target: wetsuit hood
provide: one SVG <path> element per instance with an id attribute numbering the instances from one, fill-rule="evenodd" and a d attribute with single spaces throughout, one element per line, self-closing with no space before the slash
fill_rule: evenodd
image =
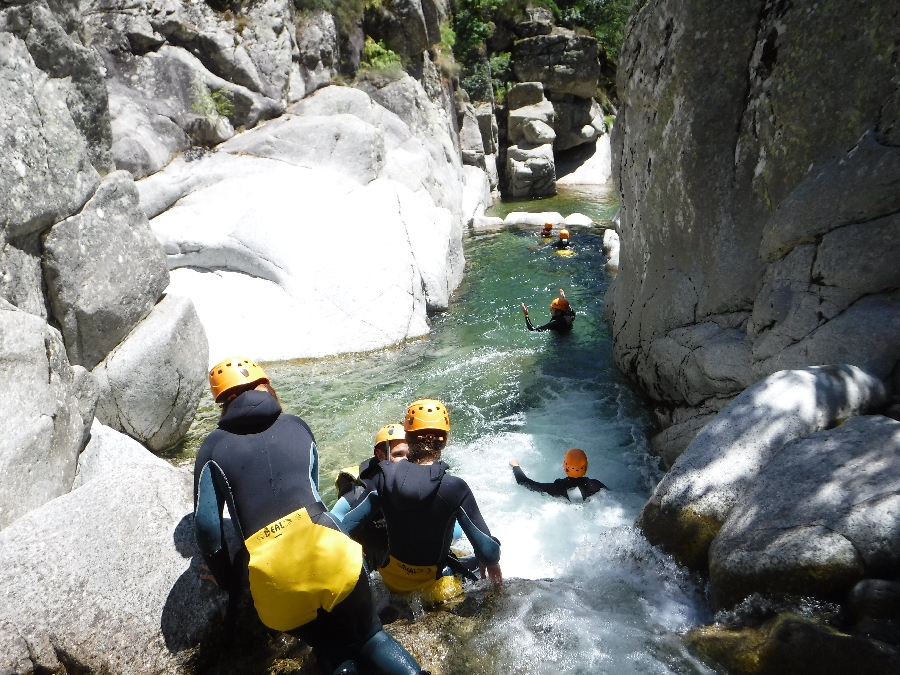
<path id="1" fill-rule="evenodd" d="M 404 460 L 392 464 L 387 460 L 379 465 L 385 477 L 385 489 L 393 506 L 399 510 L 421 509 L 421 502 L 431 500 L 440 488 L 442 479 L 449 466 L 440 460 L 430 465 L 420 465 Z"/>
<path id="2" fill-rule="evenodd" d="M 270 427 L 277 419 L 282 411 L 280 405 L 272 395 L 265 391 L 250 390 L 239 395 L 229 405 L 227 411 L 218 424 L 219 428 L 234 434 L 249 434 L 262 432 Z"/>

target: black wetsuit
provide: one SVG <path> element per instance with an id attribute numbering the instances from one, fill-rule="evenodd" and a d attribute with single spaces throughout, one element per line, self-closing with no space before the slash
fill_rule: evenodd
<path id="1" fill-rule="evenodd" d="M 478 563 L 487 566 L 497 564 L 500 558 L 500 543 L 491 533 L 482 517 L 474 496 L 464 480 L 446 473 L 448 466 L 439 461 L 429 465 L 420 465 L 404 460 L 396 463 L 384 462 L 379 464 L 380 471 L 371 482 L 373 490 L 359 506 L 345 516 L 343 523 L 351 531 L 370 518 L 380 504 L 387 524 L 392 565 L 433 571 L 432 581 L 442 575 L 445 567 L 454 568 L 455 563 L 451 557 L 450 548 L 455 521 L 459 522 L 473 548 Z M 382 576 L 391 588 L 389 578 L 382 569 Z"/>
<path id="2" fill-rule="evenodd" d="M 563 497 L 571 501 L 583 501 L 603 489 L 608 489 L 603 483 L 598 480 L 585 477 L 577 478 L 567 477 L 558 479 L 551 483 L 539 483 L 527 477 L 519 466 L 513 466 L 513 470 L 515 478 L 518 484 L 523 485 L 534 491 L 545 493 L 557 497 Z"/>
<path id="3" fill-rule="evenodd" d="M 388 563 L 389 557 L 389 543 L 386 525 L 383 515 L 379 512 L 363 526 L 355 531 L 351 536 L 362 545 L 367 565 L 370 571 L 375 571 Z M 370 482 L 379 471 L 379 461 L 376 457 L 372 457 L 359 464 L 358 479 L 352 482 L 346 474 L 339 475 L 336 482 L 339 498 L 343 497 L 349 506 L 348 512 L 360 504 L 371 490 Z"/>
<path id="4" fill-rule="evenodd" d="M 416 663 L 382 628 L 374 609 L 359 546 L 342 533 L 322 504 L 318 491 L 318 453 L 312 432 L 302 419 L 282 413 L 279 403 L 266 391 L 246 391 L 233 400 L 216 428 L 205 440 L 197 456 L 194 473 L 195 503 L 195 536 L 205 560 L 220 587 L 226 589 L 237 583 L 224 538 L 223 505 L 227 502 L 233 524 L 247 551 L 249 583 L 259 617 L 270 627 L 294 633 L 315 647 L 324 671 L 330 673 L 343 662 L 361 657 L 387 673 L 407 675 L 420 672 Z M 281 575 L 278 586 L 265 576 L 272 570 Z"/>
<path id="5" fill-rule="evenodd" d="M 550 330 L 558 332 L 567 332 L 571 330 L 575 316 L 575 312 L 570 309 L 560 316 L 553 316 L 548 323 L 538 327 L 533 326 L 530 319 L 526 314 L 525 318 L 526 324 L 529 331 L 543 331 Z"/>

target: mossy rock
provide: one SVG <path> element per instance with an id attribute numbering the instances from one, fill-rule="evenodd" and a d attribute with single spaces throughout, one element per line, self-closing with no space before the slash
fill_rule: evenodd
<path id="1" fill-rule="evenodd" d="M 708 572 L 708 554 L 710 546 L 723 524 L 712 516 L 698 513 L 691 509 L 672 510 L 664 509 L 651 501 L 646 504 L 636 524 L 651 544 L 661 546 L 665 551 L 673 556 L 677 562 L 693 570 L 704 572 Z"/>
<path id="2" fill-rule="evenodd" d="M 863 636 L 844 633 L 822 623 L 791 613 L 782 613 L 757 628 L 730 629 L 719 625 L 701 627 L 693 630 L 685 636 L 685 642 L 707 661 L 723 668 L 731 675 L 847 675 L 851 673 L 865 673 L 869 675 L 894 675 L 900 671 L 900 650 L 885 643 Z"/>

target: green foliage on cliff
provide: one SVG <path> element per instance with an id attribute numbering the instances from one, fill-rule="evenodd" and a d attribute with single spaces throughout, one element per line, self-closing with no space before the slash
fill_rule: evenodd
<path id="1" fill-rule="evenodd" d="M 198 85 L 195 94 L 196 98 L 191 107 L 193 111 L 211 120 L 215 120 L 219 117 L 229 117 L 234 111 L 234 105 L 230 98 L 230 93 L 222 89 L 210 92 L 204 85 Z"/>
<path id="2" fill-rule="evenodd" d="M 394 73 L 398 74 L 402 69 L 402 64 L 401 57 L 396 53 L 386 47 L 382 41 L 375 42 L 372 38 L 367 36 L 363 49 L 363 54 L 361 66 L 361 70 L 379 74 L 390 75 Z"/>
<path id="3" fill-rule="evenodd" d="M 610 61 L 616 62 L 622 42 L 625 24 L 635 0 L 558 0 L 556 14 L 559 24 L 571 28 L 584 28 L 594 36 Z"/>

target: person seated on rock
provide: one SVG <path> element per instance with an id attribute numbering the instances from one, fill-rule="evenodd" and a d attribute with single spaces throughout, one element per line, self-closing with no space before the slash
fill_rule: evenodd
<path id="1" fill-rule="evenodd" d="M 324 673 L 356 673 L 357 660 L 389 675 L 413 675 L 423 672 L 403 647 L 385 632 L 376 616 L 360 545 L 345 535 L 320 501 L 318 486 L 318 453 L 311 429 L 301 418 L 285 414 L 264 370 L 251 360 L 237 357 L 224 360 L 208 372 L 214 400 L 223 407 L 218 427 L 207 436 L 198 453 L 194 467 L 195 538 L 205 561 L 205 572 L 201 577 L 234 592 L 245 569 L 253 602 L 262 624 L 276 630 L 290 633 L 310 644 Z M 234 529 L 244 545 L 239 569 L 234 569 L 224 537 L 223 508 L 226 502 Z"/>
<path id="2" fill-rule="evenodd" d="M 531 322 L 529 316 L 529 310 L 525 304 L 521 302 L 521 307 L 524 315 L 527 327 L 529 331 L 543 331 L 550 330 L 560 332 L 567 332 L 571 330 L 575 318 L 575 314 L 565 296 L 564 289 L 559 289 L 559 297 L 554 299 L 550 304 L 551 318 L 549 322 L 541 326 L 535 327 Z"/>
<path id="3" fill-rule="evenodd" d="M 570 241 L 570 235 L 569 231 L 565 228 L 560 230 L 558 237 L 558 241 L 554 245 L 555 248 L 561 249 L 565 249 L 569 247 Z"/>
<path id="4" fill-rule="evenodd" d="M 517 459 L 510 460 L 509 464 L 512 468 L 517 483 L 535 491 L 545 493 L 553 496 L 566 498 L 571 502 L 580 502 L 584 501 L 601 490 L 608 489 L 601 481 L 586 477 L 586 473 L 588 465 L 587 457 L 581 449 L 573 448 L 566 452 L 563 462 L 563 467 L 567 478 L 560 478 L 551 483 L 539 483 L 527 477 L 521 468 Z"/>
<path id="5" fill-rule="evenodd" d="M 358 466 L 341 469 L 335 481 L 335 486 L 338 492 L 339 498 L 331 510 L 332 515 L 342 520 L 347 513 L 360 504 L 371 489 L 370 481 L 378 471 L 378 464 L 382 461 L 398 462 L 406 459 L 408 448 L 403 424 L 390 424 L 381 428 L 376 436 L 373 455 Z M 386 526 L 382 513 L 378 513 L 362 528 L 355 533 L 352 537 L 362 545 L 368 568 L 371 573 L 389 563 L 389 544 Z M 463 536 L 458 521 L 454 526 L 453 541 Z"/>
<path id="6" fill-rule="evenodd" d="M 377 432 L 374 444 L 373 455 L 357 466 L 344 468 L 339 471 L 335 484 L 339 497 L 331 511 L 332 515 L 341 520 L 353 508 L 361 502 L 369 491 L 369 482 L 378 471 L 378 463 L 384 461 L 397 462 L 405 459 L 408 451 L 403 424 L 387 424 Z M 386 525 L 382 516 L 378 514 L 353 536 L 362 545 L 368 569 L 373 571 L 387 564 L 389 551 Z"/>
<path id="7" fill-rule="evenodd" d="M 345 516 L 343 524 L 350 533 L 365 523 L 380 505 L 386 522 L 390 545 L 390 562 L 379 570 L 386 586 L 395 593 L 421 592 L 426 601 L 437 604 L 457 596 L 462 592 L 461 582 L 453 573 L 474 578 L 467 560 L 458 560 L 450 550 L 455 521 L 459 522 L 474 550 L 474 561 L 481 569 L 482 579 L 486 575 L 496 584 L 502 583 L 499 541 L 491 535 L 470 488 L 463 479 L 447 474 L 448 465 L 441 461 L 441 454 L 449 438 L 450 425 L 447 407 L 438 400 L 422 399 L 410 404 L 403 424 L 409 449 L 407 461 L 379 463 L 379 474 L 372 480 L 373 489 L 362 503 Z"/>

